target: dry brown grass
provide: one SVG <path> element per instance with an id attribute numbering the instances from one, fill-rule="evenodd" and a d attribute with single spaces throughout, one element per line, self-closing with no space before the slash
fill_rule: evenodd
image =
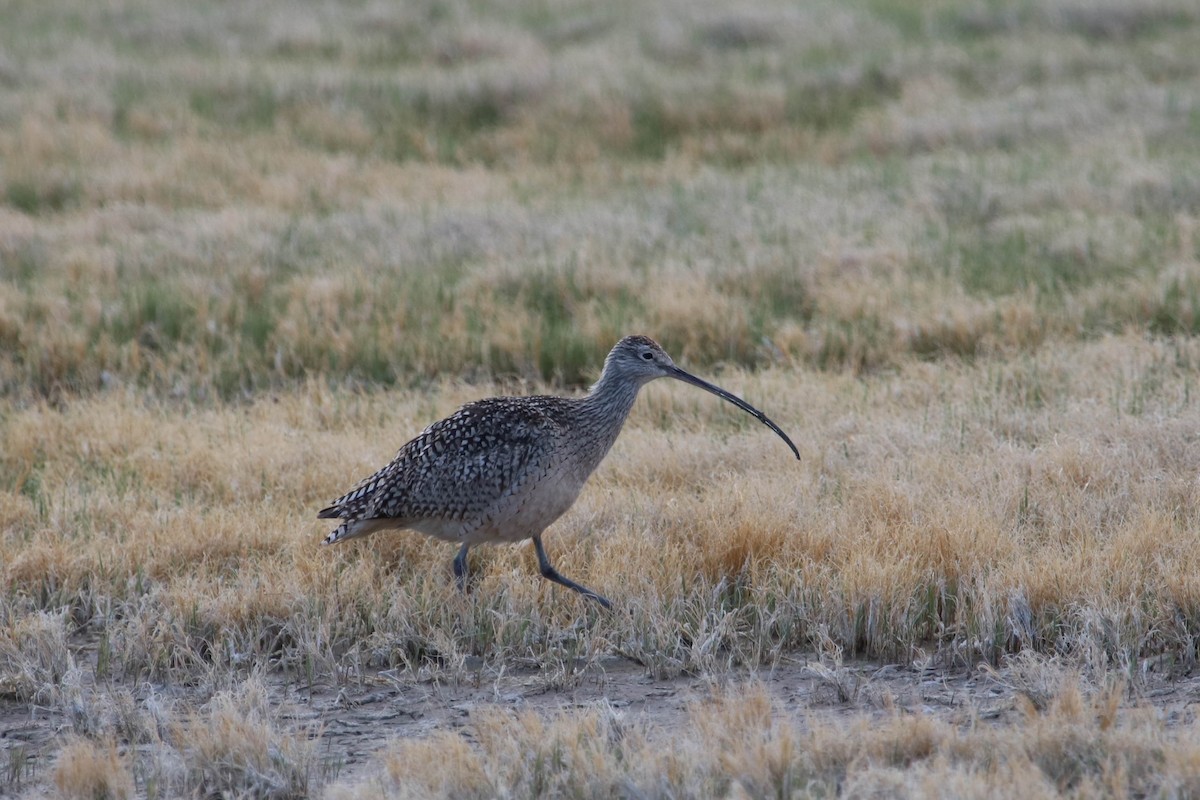
<path id="1" fill-rule="evenodd" d="M 134 781 L 127 767 L 120 760 L 115 743 L 110 742 L 102 747 L 87 739 L 75 739 L 67 742 L 59 753 L 54 776 L 54 783 L 61 797 L 73 800 L 123 800 L 134 797 Z"/>
<path id="2" fill-rule="evenodd" d="M 690 707 L 686 723 L 669 739 L 608 707 L 551 716 L 495 712 L 473 722 L 469 737 L 459 733 L 436 734 L 426 739 L 398 741 L 381 754 L 373 776 L 362 786 L 330 793 L 330 797 L 492 797 L 510 793 L 516 796 L 758 797 L 863 796 L 912 797 L 1060 797 L 1187 795 L 1197 790 L 1197 746 L 1188 733 L 1165 734 L 1150 714 L 1120 711 L 1112 692 L 1085 697 L 1076 684 L 1067 684 L 1044 711 L 1030 711 L 1023 725 L 996 727 L 972 719 L 955 724 L 919 713 L 850 718 L 801 728 L 756 685 L 723 691 Z"/>
<path id="3" fill-rule="evenodd" d="M 1197 461 L 1187 433 L 1196 423 L 1190 388 L 1195 353 L 1179 344 L 1118 337 L 999 366 L 914 365 L 868 381 L 811 373 L 724 374 L 721 381 L 772 409 L 802 447 L 802 465 L 790 466 L 781 447 L 725 410 L 681 387 L 652 387 L 593 486 L 552 538 L 564 568 L 620 595 L 629 614 L 594 617 L 590 634 L 633 644 L 629 654 L 654 660 L 673 654 L 680 668 L 707 668 L 711 657 L 758 663 L 778 648 L 805 644 L 818 624 L 851 654 L 903 659 L 917 645 L 933 640 L 963 659 L 994 659 L 1012 647 L 1079 650 L 1089 625 L 1103 628 L 1110 657 L 1168 652 L 1190 661 L 1185 634 L 1195 614 L 1190 549 Z M 242 653 L 292 664 L 319 655 L 329 670 L 370 635 L 422 641 L 465 611 L 471 622 L 454 626 L 462 652 L 502 658 L 507 618 L 531 619 L 546 635 L 584 610 L 535 576 L 523 547 L 481 553 L 482 580 L 473 597 L 458 597 L 446 578 L 447 548 L 403 533 L 329 552 L 313 547 L 312 504 L 388 457 L 396 442 L 488 387 L 450 385 L 420 395 L 344 394 L 311 383 L 304 391 L 239 407 L 178 408 L 109 393 L 55 410 L 43 405 L 13 411 L 5 423 L 4 471 L 14 488 L 4 568 L 14 608 L 63 608 L 72 625 L 99 625 L 116 646 L 115 667 L 158 677 L 202 642 L 201 661 Z M 59 659 L 43 654 L 60 645 L 26 657 L 48 671 Z M 318 655 L 302 644 L 324 640 L 318 629 L 333 636 Z"/>
<path id="4" fill-rule="evenodd" d="M 1197 789 L 1186 719 L 1137 710 L 1152 685 L 1191 674 L 1200 651 L 1195 379 L 1200 328 L 1200 14 L 1182 0 L 1128 3 L 782 2 L 403 4 L 260 3 L 244 6 L 53 0 L 6 7 L 0 41 L 0 722 L 67 736 L 11 743 L 3 792 L 56 790 L 64 796 L 321 794 L 344 759 L 292 694 L 484 682 L 532 668 L 541 691 L 568 693 L 603 677 L 605 658 L 626 657 L 656 680 L 790 668 L 839 703 L 874 714 L 871 722 L 785 714 L 754 689 L 724 695 L 661 727 L 601 706 L 572 715 L 485 713 L 470 731 L 394 743 L 341 784 L 333 794 L 487 796 L 513 781 L 525 794 L 685 794 L 1187 795 Z M 609 616 L 538 578 L 527 547 L 473 552 L 479 579 L 467 597 L 453 591 L 447 546 L 396 533 L 326 552 L 313 511 L 426 425 L 467 400 L 499 392 L 580 391 L 620 334 L 655 334 L 681 362 L 762 406 L 801 446 L 801 464 L 753 422 L 682 386 L 650 386 L 613 453 L 547 544 L 562 570 L 618 601 Z M 879 723 L 886 691 L 863 676 L 858 658 L 937 671 L 988 669 L 1028 710 L 991 725 L 901 712 Z M 426 775 L 412 762 L 453 765 Z"/>
<path id="5" fill-rule="evenodd" d="M 660 677 L 775 664 L 797 649 L 816 647 L 828 653 L 805 673 L 855 703 L 862 684 L 841 666 L 843 653 L 905 663 L 928 658 L 944 666 L 1003 662 L 1003 654 L 1028 648 L 1061 657 L 1100 680 L 1111 672 L 1137 687 L 1147 671 L 1184 674 L 1196 661 L 1195 477 L 1200 471 L 1189 432 L 1200 423 L 1190 387 L 1197 354 L 1191 346 L 1126 337 L 1045 350 L 1022 363 L 912 365 L 869 379 L 787 371 L 725 372 L 722 382 L 770 409 L 802 448 L 799 468 L 773 439 L 684 387 L 650 386 L 619 444 L 575 509 L 554 529 L 549 545 L 562 569 L 613 597 L 621 610 L 606 616 L 539 578 L 526 547 L 479 551 L 480 579 L 469 596 L 456 593 L 448 572 L 452 549 L 402 532 L 329 552 L 314 546 L 324 530 L 311 519 L 313 503 L 391 454 L 381 429 L 400 439 L 487 387 L 448 384 L 422 394 L 351 394 L 311 384 L 302 391 L 241 406 L 180 407 L 111 393 L 71 402 L 60 411 L 41 404 L 12 412 L 4 424 L 4 473 L 19 481 L 5 534 L 6 614 L 18 624 L 3 651 L 8 692 L 30 699 L 77 664 L 66 638 L 80 628 L 100 636 L 101 660 L 82 667 L 109 681 L 221 685 L 219 676 L 261 664 L 302 685 L 334 685 L 371 671 L 398 667 L 404 680 L 459 679 L 484 665 L 540 665 L 546 688 L 572 685 L 597 657 L 620 652 Z M 234 770 L 198 746 L 182 757 L 191 781 L 213 781 L 205 770 Z M 73 695 L 51 693 L 37 702 L 70 709 Z M 315 768 L 309 755 L 287 761 L 307 777 Z M 167 740 L 171 747 L 188 747 L 199 727 Z M 257 787 L 263 768 L 233 765 Z M 1055 686 L 1026 692 L 1044 704 Z"/>

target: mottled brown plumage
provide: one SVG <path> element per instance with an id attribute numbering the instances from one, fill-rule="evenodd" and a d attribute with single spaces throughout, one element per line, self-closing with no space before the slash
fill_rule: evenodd
<path id="1" fill-rule="evenodd" d="M 575 398 L 540 396 L 490 398 L 467 404 L 405 444 L 390 463 L 319 513 L 318 517 L 344 520 L 323 541 L 327 545 L 386 528 L 409 528 L 462 546 L 453 566 L 460 585 L 465 581 L 467 549 L 476 544 L 533 539 L 543 575 L 609 607 L 607 599 L 561 576 L 550 564 L 541 541 L 541 533 L 573 504 L 587 479 L 611 448 L 643 384 L 658 377 L 673 377 L 708 390 L 748 411 L 782 437 L 799 459 L 795 445 L 771 420 L 742 400 L 679 369 L 655 341 L 641 335 L 623 338 L 608 355 L 602 376 L 586 396 Z"/>

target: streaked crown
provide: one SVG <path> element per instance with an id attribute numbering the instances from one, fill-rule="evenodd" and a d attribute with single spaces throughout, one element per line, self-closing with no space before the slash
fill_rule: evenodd
<path id="1" fill-rule="evenodd" d="M 649 337 L 642 335 L 631 335 L 623 338 L 613 347 L 606 359 L 605 372 L 613 369 L 623 377 L 646 381 L 667 375 L 675 366 L 671 358 L 658 343 Z"/>

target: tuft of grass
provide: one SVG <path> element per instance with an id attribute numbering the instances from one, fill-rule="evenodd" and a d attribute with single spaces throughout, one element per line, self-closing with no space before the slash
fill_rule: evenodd
<path id="1" fill-rule="evenodd" d="M 106 321 L 107 330 L 119 344 L 137 340 L 141 347 L 151 351 L 156 351 L 175 346 L 183 340 L 197 336 L 195 299 L 181 286 L 147 282 L 130 287 L 124 296 L 120 311 Z"/>
<path id="2" fill-rule="evenodd" d="M 1170 280 L 1152 306 L 1150 327 L 1154 333 L 1164 335 L 1194 335 L 1200 331 L 1200 290 L 1194 278 L 1190 276 L 1177 276 Z"/>
<path id="3" fill-rule="evenodd" d="M 71 800 L 124 800 L 135 796 L 134 779 L 118 754 L 116 744 L 110 741 L 102 746 L 82 738 L 69 739 L 58 753 L 53 781 L 61 797 Z"/>
<path id="4" fill-rule="evenodd" d="M 10 180 L 5 187 L 5 201 L 13 208 L 26 214 L 35 215 L 61 212 L 68 209 L 77 203 L 81 196 L 81 190 L 77 180 L 67 177 L 47 176 L 37 181 L 20 179 Z"/>
<path id="5" fill-rule="evenodd" d="M 279 113 L 279 101 L 272 86 L 261 79 L 252 79 L 245 82 L 231 82 L 219 85 L 195 87 L 189 95 L 189 106 L 194 113 L 223 127 L 247 131 L 270 129 L 274 124 Z"/>
<path id="6" fill-rule="evenodd" d="M 317 753 L 315 743 L 303 734 L 283 731 L 278 728 L 264 687 L 259 680 L 252 678 L 233 690 L 218 693 L 209 702 L 206 709 L 187 722 L 176 734 L 179 741 L 185 742 L 183 757 L 186 774 L 183 787 L 186 792 L 204 796 L 251 796 L 267 798 L 285 798 L 307 796 L 316 786 Z"/>
<path id="7" fill-rule="evenodd" d="M 67 614 L 41 611 L 14 618 L 8 614 L 0 633 L 0 693 L 22 702 L 48 703 L 54 696 L 65 678 L 77 669 L 76 660 L 67 643 Z"/>
<path id="8" fill-rule="evenodd" d="M 791 123 L 815 129 L 819 132 L 849 128 L 863 110 L 881 105 L 898 97 L 901 85 L 899 80 L 879 65 L 871 65 L 854 71 L 800 78 L 788 86 L 785 104 L 785 116 Z"/>

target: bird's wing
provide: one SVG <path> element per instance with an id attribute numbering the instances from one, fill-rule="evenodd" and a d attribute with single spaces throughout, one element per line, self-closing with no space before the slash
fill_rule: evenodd
<path id="1" fill-rule="evenodd" d="M 368 478 L 319 513 L 320 518 L 410 520 L 432 518 L 461 519 L 484 512 L 529 479 L 548 469 L 550 451 L 561 428 L 552 416 L 526 402 L 514 402 L 509 398 L 492 398 L 464 406 L 449 417 L 434 424 L 402 447 L 389 464 Z"/>

